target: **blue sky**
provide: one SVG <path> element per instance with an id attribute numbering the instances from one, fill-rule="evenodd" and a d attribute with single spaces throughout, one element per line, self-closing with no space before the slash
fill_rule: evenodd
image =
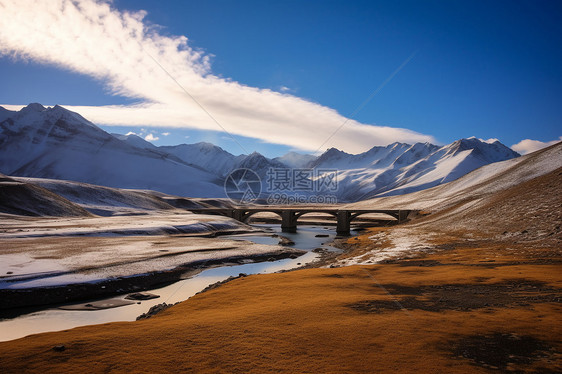
<path id="1" fill-rule="evenodd" d="M 157 82 L 169 80 L 161 92 L 173 92 L 175 78 L 217 121 L 192 113 L 202 110 L 195 105 L 184 108 L 193 116 L 183 124 L 170 126 L 164 120 L 156 127 L 149 118 L 142 124 L 142 118 L 120 126 L 116 118 L 109 127 L 92 108 L 93 121 L 109 132 L 153 134 L 157 145 L 210 141 L 235 154 L 258 151 L 268 156 L 277 156 L 289 150 L 313 152 L 379 87 L 377 94 L 325 146 L 335 146 L 354 153 L 395 140 L 409 142 L 428 140 L 438 143 L 447 143 L 463 137 L 496 138 L 509 147 L 527 138 L 547 143 L 562 136 L 562 2 L 545 1 L 174 1 L 116 0 L 111 7 L 112 14 L 147 11 L 140 23 L 159 38 L 187 36 L 189 53 L 202 55 L 209 60 L 194 64 L 206 70 L 199 76 L 213 75 L 220 84 L 206 91 L 181 74 L 185 64 L 169 65 L 176 57 L 169 51 L 156 50 L 152 55 L 167 71 Z M 115 78 L 112 71 L 127 71 L 127 66 L 110 65 L 95 71 L 84 61 L 68 61 L 85 53 L 79 48 L 64 58 L 55 55 L 56 47 L 65 46 L 65 41 L 52 45 L 52 55 L 40 48 L 66 31 L 62 28 L 21 48 L 17 39 L 10 40 L 0 59 L 0 76 L 5 87 L 0 92 L 0 104 L 25 104 L 32 102 L 94 107 L 112 105 L 129 106 L 155 100 L 144 93 L 151 88 L 134 83 L 131 77 Z M 229 82 L 266 91 L 255 92 L 240 104 L 231 97 L 240 97 L 228 87 Z M 327 116 L 325 122 L 306 121 L 308 103 L 317 104 L 309 109 Z M 381 84 L 413 53 L 412 59 L 381 88 Z M 102 44 L 104 40 L 88 34 L 90 50 Z M 270 96 L 268 90 L 291 96 L 289 103 Z M 239 106 L 257 101 L 256 112 Z M 38 9 L 25 9 L 20 4 L 17 9 L 34 16 Z M 388 132 L 387 127 L 411 130 Z M 301 115 L 286 118 L 284 111 Z M 140 38 L 146 52 L 147 39 Z M 222 125 L 237 141 L 221 130 Z M 292 97 L 305 99 L 294 104 Z M 218 100 L 206 99 L 216 93 Z M 326 113 L 325 108 L 333 109 L 336 113 Z M 246 126 L 249 117 L 255 124 Z M 208 120 L 205 126 L 193 125 Z M 179 101 L 174 110 L 183 108 Z"/>

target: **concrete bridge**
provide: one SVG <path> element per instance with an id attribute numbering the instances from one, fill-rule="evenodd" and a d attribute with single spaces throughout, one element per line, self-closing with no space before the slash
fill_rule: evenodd
<path id="1" fill-rule="evenodd" d="M 336 230 L 338 235 L 350 235 L 350 225 L 353 220 L 362 215 L 375 213 L 388 215 L 396 219 L 399 223 L 405 221 L 409 215 L 414 210 L 390 210 L 368 209 L 349 209 L 327 208 L 313 208 L 309 207 L 299 208 L 269 207 L 266 206 L 262 207 L 242 207 L 230 209 L 222 208 L 189 209 L 190 211 L 200 214 L 216 214 L 229 217 L 245 223 L 253 214 L 264 212 L 269 212 L 277 214 L 281 219 L 282 232 L 296 232 L 298 219 L 306 214 L 313 213 L 322 213 L 331 215 L 335 217 L 337 221 L 337 226 Z"/>

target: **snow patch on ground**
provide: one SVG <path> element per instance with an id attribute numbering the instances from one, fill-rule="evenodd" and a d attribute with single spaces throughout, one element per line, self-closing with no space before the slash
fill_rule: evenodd
<path id="1" fill-rule="evenodd" d="M 334 265 L 339 266 L 366 265 L 379 263 L 386 260 L 393 259 L 409 258 L 414 256 L 420 252 L 434 250 L 430 243 L 432 235 L 426 234 L 422 237 L 421 235 L 417 235 L 408 229 L 395 229 L 390 232 L 387 231 L 378 233 L 369 237 L 374 243 L 381 243 L 381 247 L 372 250 L 358 256 L 338 260 Z M 382 244 L 388 241 L 391 243 L 390 245 Z"/>
<path id="2" fill-rule="evenodd" d="M 210 233 L 223 231 L 242 230 L 253 231 L 251 227 L 233 219 L 212 215 L 207 215 L 184 213 L 182 214 L 156 214 L 133 216 L 121 216 L 86 218 L 53 218 L 21 219 L 21 217 L 8 215 L 2 216 L 2 223 L 0 223 L 0 238 L 8 238 L 63 236 L 111 236 L 134 235 L 154 235 L 192 233 Z"/>

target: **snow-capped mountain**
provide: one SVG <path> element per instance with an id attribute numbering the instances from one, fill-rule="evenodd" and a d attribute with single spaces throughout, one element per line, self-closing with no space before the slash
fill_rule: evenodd
<path id="1" fill-rule="evenodd" d="M 421 190 L 452 181 L 484 165 L 520 156 L 498 141 L 485 141 L 474 138 L 462 139 L 441 147 L 427 143 L 408 144 L 400 143 L 374 147 L 366 152 L 354 155 L 332 148 L 318 157 L 294 152 L 270 160 L 257 152 L 248 155 L 233 155 L 219 147 L 209 143 L 184 144 L 158 147 L 135 135 L 108 134 L 78 114 L 58 106 L 46 108 L 39 104 L 31 104 L 16 113 L 0 107 L 0 171 L 6 175 L 71 180 L 111 187 L 149 189 L 178 195 L 196 197 L 225 197 L 223 186 L 225 177 L 234 170 L 240 168 L 251 169 L 262 178 L 262 197 L 266 197 L 265 184 L 270 168 L 306 168 L 315 170 L 313 178 L 337 170 L 337 189 L 328 192 L 337 196 L 339 201 L 355 201 L 378 196 L 395 195 Z M 317 193 L 314 191 L 299 191 L 300 194 Z"/>
<path id="2" fill-rule="evenodd" d="M 226 151 L 221 148 L 210 143 L 202 142 L 193 144 L 184 144 L 173 146 L 163 146 L 159 147 L 160 150 L 177 157 L 188 164 L 195 165 L 218 176 L 223 177 L 229 174 L 245 156 L 235 156 Z"/>
<path id="3" fill-rule="evenodd" d="M 210 143 L 202 142 L 193 144 L 183 144 L 175 146 L 164 146 L 158 147 L 158 149 L 173 155 L 185 162 L 211 172 L 220 177 L 226 177 L 234 170 L 242 168 L 250 169 L 257 173 L 260 177 L 265 177 L 269 168 L 286 168 L 287 165 L 274 159 L 269 159 L 258 153 L 254 152 L 249 155 L 241 155 L 235 156 L 226 151 L 221 148 Z"/>
<path id="4" fill-rule="evenodd" d="M 39 104 L 31 104 L 0 122 L 0 171 L 6 175 L 72 180 L 112 187 L 143 189 L 152 189 L 168 193 L 196 197 L 208 196 L 221 197 L 225 194 L 217 176 L 190 165 L 174 157 L 166 157 L 159 150 L 142 149 L 107 133 L 79 115 L 58 106 L 46 108 Z"/>
<path id="5" fill-rule="evenodd" d="M 267 177 L 267 172 L 271 169 L 287 168 L 288 166 L 280 162 L 273 160 L 269 159 L 265 157 L 259 153 L 253 152 L 238 163 L 237 162 L 236 168 L 244 168 L 252 170 L 256 173 L 263 179 Z"/>
<path id="6" fill-rule="evenodd" d="M 375 147 L 364 153 L 356 155 L 350 155 L 335 149 L 328 150 L 313 163 L 316 168 L 333 168 L 338 170 L 338 198 L 344 201 L 354 201 L 379 196 L 403 194 L 428 188 L 454 180 L 484 165 L 517 157 L 520 155 L 498 142 L 488 143 L 475 138 L 457 140 L 449 145 L 440 147 L 427 143 L 419 143 L 412 145 L 400 143 L 395 143 L 385 147 Z"/>

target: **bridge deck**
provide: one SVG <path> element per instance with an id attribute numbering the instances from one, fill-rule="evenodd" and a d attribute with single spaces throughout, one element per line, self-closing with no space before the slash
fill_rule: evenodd
<path id="1" fill-rule="evenodd" d="M 307 213 L 326 213 L 334 216 L 337 220 L 337 230 L 338 234 L 347 235 L 350 231 L 350 222 L 360 215 L 372 213 L 384 214 L 389 215 L 401 222 L 407 219 L 412 210 L 365 209 L 326 208 L 304 207 L 300 208 L 294 207 L 262 206 L 264 207 L 247 207 L 190 209 L 190 211 L 200 214 L 221 214 L 235 219 L 244 222 L 255 213 L 264 212 L 272 212 L 278 214 L 282 221 L 282 230 L 292 232 L 296 231 L 298 218 Z"/>
<path id="2" fill-rule="evenodd" d="M 279 212 L 286 211 L 307 212 L 330 213 L 343 212 L 341 211 L 356 213 L 397 213 L 401 211 L 411 211 L 413 210 L 387 209 L 356 209 L 334 208 L 308 208 L 286 207 L 273 207 L 266 206 L 262 207 L 255 207 L 217 208 L 207 208 L 189 209 L 189 211 L 198 212 L 223 212 L 235 210 L 255 213 L 256 212 Z"/>

